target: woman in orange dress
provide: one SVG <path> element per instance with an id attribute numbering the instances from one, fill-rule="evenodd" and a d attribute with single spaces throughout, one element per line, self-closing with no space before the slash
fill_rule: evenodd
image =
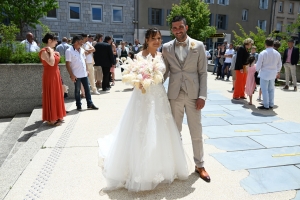
<path id="1" fill-rule="evenodd" d="M 44 48 L 43 47 L 39 53 L 39 56 L 42 62 L 44 68 L 42 80 L 42 120 L 47 122 L 50 125 L 58 126 L 62 123 L 64 115 L 66 117 L 66 112 L 64 102 L 62 83 L 60 73 L 58 66 L 59 60 L 60 60 L 60 56 L 58 52 L 55 52 L 53 48 L 57 45 L 57 37 L 51 33 L 47 33 L 41 41 L 46 44 Z"/>

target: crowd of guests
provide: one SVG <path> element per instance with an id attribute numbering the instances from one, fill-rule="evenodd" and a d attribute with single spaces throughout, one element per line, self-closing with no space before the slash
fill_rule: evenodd
<path id="1" fill-rule="evenodd" d="M 249 104 L 252 105 L 252 96 L 257 88 L 257 85 L 260 85 L 259 94 L 257 100 L 264 102 L 257 108 L 267 110 L 272 109 L 274 105 L 274 96 L 275 80 L 279 78 L 280 72 L 283 64 L 285 71 L 285 79 L 286 83 L 283 89 L 288 91 L 289 87 L 290 74 L 292 76 L 293 90 L 297 91 L 296 67 L 299 60 L 299 49 L 294 46 L 294 40 L 292 39 L 288 40 L 288 48 L 285 50 L 282 59 L 278 49 L 280 46 L 280 41 L 268 37 L 265 41 L 265 45 L 266 49 L 259 53 L 256 52 L 257 48 L 253 45 L 254 41 L 250 38 L 244 40 L 243 45 L 237 45 L 234 49 L 233 44 L 228 44 L 225 40 L 223 44 L 219 44 L 213 56 L 214 64 L 214 69 L 212 74 L 216 74 L 216 80 L 225 80 L 226 75 L 226 81 L 229 81 L 229 77 L 232 76 L 233 88 L 232 86 L 233 100 L 246 99 L 246 94 L 249 98 Z"/>
<path id="2" fill-rule="evenodd" d="M 34 35 L 28 31 L 25 41 L 20 42 L 25 45 L 26 52 L 39 52 L 39 56 L 44 68 L 42 82 L 42 102 L 43 114 L 42 119 L 50 125 L 55 126 L 59 125 L 63 122 L 66 115 L 66 111 L 64 103 L 64 95 L 65 89 L 58 65 L 62 55 L 66 61 L 66 67 L 71 79 L 74 83 L 75 87 L 75 97 L 77 110 L 82 110 L 81 97 L 86 99 L 88 109 L 98 109 L 92 101 L 91 94 L 99 95 L 99 88 L 102 88 L 102 91 L 109 91 L 111 87 L 115 85 L 115 76 L 116 64 L 120 65 L 117 58 L 126 57 L 133 59 L 135 55 L 141 51 L 143 47 L 136 38 L 133 45 L 124 41 L 118 45 L 114 42 L 112 37 L 108 36 L 103 37 L 102 34 L 93 35 L 82 34 L 75 36 L 71 39 L 63 37 L 61 43 L 53 33 L 47 33 L 42 40 L 45 46 L 41 49 L 34 39 Z M 121 67 L 121 71 L 125 70 Z"/>

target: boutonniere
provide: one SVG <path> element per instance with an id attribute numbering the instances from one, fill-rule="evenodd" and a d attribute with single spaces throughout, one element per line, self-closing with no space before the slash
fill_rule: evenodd
<path id="1" fill-rule="evenodd" d="M 195 44 L 196 43 L 192 42 L 191 43 L 190 49 L 193 50 L 195 48 Z"/>

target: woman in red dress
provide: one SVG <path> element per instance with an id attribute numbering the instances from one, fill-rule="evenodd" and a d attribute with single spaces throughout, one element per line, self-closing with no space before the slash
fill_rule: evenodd
<path id="1" fill-rule="evenodd" d="M 42 40 L 46 45 L 40 50 L 39 56 L 42 62 L 44 68 L 42 82 L 42 120 L 47 122 L 50 125 L 58 126 L 62 123 L 64 115 L 66 117 L 66 112 L 64 102 L 62 83 L 60 73 L 58 66 L 59 60 L 60 60 L 60 56 L 58 52 L 54 51 L 54 47 L 56 46 L 57 42 L 57 37 L 51 33 L 47 33 Z"/>

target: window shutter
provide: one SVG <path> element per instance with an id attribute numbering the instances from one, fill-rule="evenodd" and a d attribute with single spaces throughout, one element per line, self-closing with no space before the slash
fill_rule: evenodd
<path id="1" fill-rule="evenodd" d="M 225 19 L 225 25 L 224 29 L 227 30 L 228 26 L 228 15 L 224 15 L 226 16 Z"/>
<path id="2" fill-rule="evenodd" d="M 260 0 L 259 8 L 262 9 L 263 8 L 263 4 L 262 0 Z"/>
<path id="3" fill-rule="evenodd" d="M 213 26 L 214 24 L 213 25 L 214 19 L 213 20 L 214 15 L 213 14 L 209 15 L 211 16 L 210 19 L 210 26 Z"/>
<path id="4" fill-rule="evenodd" d="M 266 19 L 263 24 L 264 27 L 263 28 L 264 31 L 266 31 L 266 22 L 267 24 Z"/>
<path id="5" fill-rule="evenodd" d="M 214 4 L 214 0 L 211 0 L 211 3 Z"/>
<path id="6" fill-rule="evenodd" d="M 218 14 L 216 14 L 215 26 L 218 28 L 216 29 L 220 28 L 218 26 Z"/>
<path id="7" fill-rule="evenodd" d="M 226 5 L 229 5 L 229 0 L 226 0 L 225 4 L 226 2 Z"/>
<path id="8" fill-rule="evenodd" d="M 263 8 L 268 9 L 268 0 L 265 0 L 265 7 Z"/>
<path id="9" fill-rule="evenodd" d="M 160 25 L 163 26 L 164 24 L 164 9 L 161 9 L 161 18 Z"/>
<path id="10" fill-rule="evenodd" d="M 218 0 L 218 4 L 221 4 L 221 0 Z"/>
<path id="11" fill-rule="evenodd" d="M 152 25 L 152 8 L 148 8 L 148 24 L 151 25 Z"/>

